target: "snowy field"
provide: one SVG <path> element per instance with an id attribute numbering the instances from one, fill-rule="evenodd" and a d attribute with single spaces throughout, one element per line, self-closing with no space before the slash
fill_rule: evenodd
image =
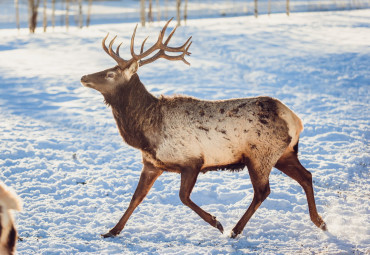
<path id="1" fill-rule="evenodd" d="M 211 172 L 200 176 L 192 194 L 193 200 L 220 220 L 226 230 L 223 236 L 180 202 L 178 195 L 180 175 L 165 172 L 157 181 L 147 197 L 134 213 L 122 233 L 117 238 L 103 239 L 99 236 L 114 226 L 128 205 L 139 178 L 141 167 L 139 152 L 125 145 L 119 135 L 110 111 L 98 92 L 82 87 L 79 81 L 82 75 L 111 67 L 116 64 L 101 48 L 101 40 L 108 32 L 119 35 L 125 46 L 120 52 L 128 54 L 128 45 L 135 23 L 95 25 L 83 30 L 72 29 L 67 33 L 61 28 L 49 33 L 40 33 L 30 36 L 26 30 L 0 29 L 0 179 L 17 191 L 24 203 L 24 211 L 16 215 L 19 233 L 18 254 L 370 254 L 369 106 L 370 96 L 370 10 L 354 10 L 337 12 L 294 13 L 288 18 L 284 13 L 269 16 L 204 19 L 188 21 L 188 26 L 179 28 L 173 39 L 173 45 L 179 44 L 192 34 L 191 68 L 183 64 L 160 60 L 139 70 L 140 79 L 154 95 L 186 94 L 204 99 L 219 99 L 265 95 L 276 97 L 293 109 L 303 120 L 305 127 L 300 140 L 300 160 L 313 175 L 317 209 L 327 223 L 329 231 L 324 233 L 310 221 L 305 195 L 298 184 L 274 168 L 270 177 L 271 194 L 252 218 L 238 239 L 229 239 L 228 234 L 252 201 L 253 190 L 246 170 L 237 173 L 225 172 Z M 150 27 L 137 29 L 137 43 L 149 35 L 155 40 L 160 27 L 157 23 Z"/>

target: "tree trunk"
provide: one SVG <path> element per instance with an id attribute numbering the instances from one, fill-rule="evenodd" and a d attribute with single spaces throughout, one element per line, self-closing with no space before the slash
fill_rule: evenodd
<path id="1" fill-rule="evenodd" d="M 148 21 L 149 23 L 153 22 L 152 9 L 152 0 L 149 0 L 149 4 L 148 17 Z"/>
<path id="2" fill-rule="evenodd" d="M 272 14 L 271 13 L 271 0 L 268 0 L 268 15 Z"/>
<path id="3" fill-rule="evenodd" d="M 156 0 L 157 12 L 157 21 L 160 22 L 161 18 L 160 6 L 159 1 L 160 0 Z"/>
<path id="4" fill-rule="evenodd" d="M 181 26 L 181 19 L 180 10 L 181 4 L 181 0 L 176 0 L 177 17 L 177 25 L 180 26 Z"/>
<path id="5" fill-rule="evenodd" d="M 86 27 L 89 27 L 90 23 L 90 19 L 92 6 L 92 0 L 89 0 L 88 5 L 88 11 L 86 23 Z"/>
<path id="6" fill-rule="evenodd" d="M 145 14 L 145 0 L 141 0 L 140 3 L 141 9 L 140 13 L 141 13 L 140 17 L 141 15 L 141 23 L 144 28 L 145 26 L 145 19 L 146 21 Z"/>
<path id="7" fill-rule="evenodd" d="M 29 27 L 30 33 L 34 33 L 37 25 L 37 20 L 38 8 L 40 1 L 41 0 L 36 0 L 36 2 L 33 0 L 28 0 L 29 16 Z"/>
<path id="8" fill-rule="evenodd" d="M 83 26 L 83 19 L 82 4 L 82 0 L 80 0 L 78 1 L 79 9 L 79 23 L 78 21 L 79 25 L 80 30 Z"/>
<path id="9" fill-rule="evenodd" d="M 55 25 L 55 0 L 52 0 L 52 25 L 54 31 Z"/>
<path id="10" fill-rule="evenodd" d="M 16 16 L 16 26 L 19 31 L 20 28 L 19 13 L 19 0 L 15 0 L 15 4 Z"/>
<path id="11" fill-rule="evenodd" d="M 254 15 L 257 19 L 258 15 L 258 0 L 254 0 Z"/>
<path id="12" fill-rule="evenodd" d="M 47 24 L 47 17 L 46 10 L 47 4 L 47 0 L 44 0 L 43 3 L 43 31 L 46 32 Z"/>
<path id="13" fill-rule="evenodd" d="M 288 0 L 286 0 L 286 13 L 288 17 L 290 14 L 290 5 L 289 7 L 290 1 Z"/>
<path id="14" fill-rule="evenodd" d="M 69 26 L 69 0 L 66 0 L 66 14 L 65 18 L 66 28 L 68 32 Z"/>
<path id="15" fill-rule="evenodd" d="M 165 20 L 168 20 L 168 0 L 165 0 L 165 16 L 164 14 L 165 18 L 164 16 Z"/>
<path id="16" fill-rule="evenodd" d="M 34 1 L 32 0 L 28 0 L 28 7 L 29 23 L 29 29 L 31 34 L 34 29 L 31 28 L 33 28 L 32 25 L 32 19 L 33 9 Z"/>
<path id="17" fill-rule="evenodd" d="M 186 26 L 187 17 L 187 14 L 188 0 L 185 0 L 184 13 L 184 20 Z"/>

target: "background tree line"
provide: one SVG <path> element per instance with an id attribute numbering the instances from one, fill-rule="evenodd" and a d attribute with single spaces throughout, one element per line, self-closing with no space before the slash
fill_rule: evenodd
<path id="1" fill-rule="evenodd" d="M 28 15 L 29 15 L 28 19 L 29 29 L 30 33 L 34 33 L 37 26 L 37 20 L 39 12 L 40 3 L 42 1 L 43 19 L 43 31 L 46 32 L 48 23 L 47 8 L 48 1 L 47 0 L 28 0 Z M 78 25 L 81 29 L 84 26 L 83 21 L 83 15 L 82 8 L 83 0 L 65 0 L 65 25 L 68 31 L 70 20 L 70 12 L 69 14 L 71 4 L 78 4 Z M 51 7 L 52 11 L 51 18 L 51 24 L 54 29 L 55 25 L 55 10 L 56 0 L 51 0 Z M 85 25 L 88 27 L 90 23 L 91 15 L 92 0 L 88 0 L 88 8 L 87 17 Z M 19 0 L 15 0 L 16 12 L 16 18 L 17 28 L 20 29 L 19 14 Z"/>
<path id="2" fill-rule="evenodd" d="M 139 18 L 142 26 L 143 26 L 162 19 L 166 20 L 173 16 L 176 17 L 178 25 L 186 24 L 189 14 L 189 1 L 193 5 L 191 11 L 193 16 L 198 16 L 203 17 L 203 15 L 199 10 L 195 10 L 194 6 L 215 12 L 218 6 L 219 15 L 240 15 L 251 14 L 258 18 L 262 8 L 262 13 L 272 14 L 278 8 L 280 13 L 284 11 L 288 15 L 290 15 L 292 3 L 294 11 L 301 11 L 294 7 L 306 5 L 306 9 L 301 10 L 306 11 L 325 10 L 330 5 L 334 5 L 339 9 L 370 7 L 370 0 L 322 0 L 313 2 L 296 0 L 217 0 L 217 1 L 203 0 L 124 0 L 112 1 L 113 2 L 120 4 L 119 8 L 129 5 L 137 5 L 135 20 Z M 45 32 L 49 26 L 53 28 L 56 26 L 56 10 L 58 13 L 59 23 L 68 29 L 71 23 L 80 28 L 89 26 L 91 22 L 93 0 L 4 0 L 7 1 L 14 1 L 15 12 L 17 28 L 20 29 L 20 21 L 19 6 L 21 1 L 24 16 L 24 6 L 27 5 L 28 11 L 28 17 L 27 22 L 30 33 L 34 33 L 37 26 L 42 26 Z M 229 10 L 220 10 L 223 8 L 229 8 Z M 99 2 L 100 7 L 104 2 Z M 123 12 L 122 16 L 128 15 Z M 25 21 L 23 16 L 23 27 Z"/>
<path id="3" fill-rule="evenodd" d="M 46 32 L 48 24 L 48 17 L 47 12 L 48 4 L 51 4 L 52 13 L 50 19 L 51 17 L 51 25 L 54 29 L 55 25 L 55 8 L 56 0 L 51 0 L 51 3 L 48 3 L 48 0 L 28 0 L 28 21 L 29 29 L 30 33 L 35 33 L 37 25 L 38 16 L 40 15 L 40 10 L 42 10 L 42 17 L 43 31 Z M 82 10 L 83 0 L 64 0 L 65 6 L 65 25 L 68 31 L 70 23 L 70 11 L 71 5 L 78 5 L 78 14 L 77 19 L 78 27 L 82 28 L 84 26 L 88 27 L 90 25 L 91 17 L 91 12 L 93 0 L 88 0 L 88 10 L 86 16 L 86 21 L 84 24 L 83 17 L 84 15 Z M 159 3 L 159 0 L 155 0 L 157 16 L 158 17 L 154 17 L 153 12 L 154 6 L 153 0 L 140 0 L 140 18 L 142 26 L 145 26 L 147 22 L 151 23 L 155 20 L 160 21 L 161 17 L 161 7 Z M 169 2 L 169 0 L 164 0 L 164 9 L 165 17 L 167 17 L 169 3 L 170 4 L 174 2 L 176 6 L 177 14 L 177 19 L 178 25 L 181 25 L 181 19 L 186 23 L 187 17 L 187 12 L 188 0 L 177 0 Z M 19 0 L 15 0 L 16 16 L 16 20 L 17 28 L 20 29 L 19 14 Z M 184 14 L 182 18 L 181 13 L 181 6 L 184 5 L 183 10 Z"/>

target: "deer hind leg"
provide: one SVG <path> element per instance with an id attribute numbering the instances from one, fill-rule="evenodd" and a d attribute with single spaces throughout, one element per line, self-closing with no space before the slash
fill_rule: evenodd
<path id="1" fill-rule="evenodd" d="M 252 201 L 250 205 L 245 213 L 238 222 L 233 229 L 231 233 L 231 238 L 236 238 L 243 230 L 245 226 L 252 216 L 262 203 L 268 196 L 270 194 L 269 177 L 272 167 L 263 166 L 255 167 L 250 161 L 247 165 L 251 181 L 254 191 L 254 196 Z"/>
<path id="2" fill-rule="evenodd" d="M 325 231 L 327 230 L 326 224 L 323 220 L 318 214 L 315 202 L 312 181 L 312 174 L 304 168 L 298 160 L 297 151 L 293 151 L 284 154 L 278 161 L 275 166 L 278 169 L 290 177 L 295 180 L 301 185 L 304 190 L 306 194 L 308 205 L 310 217 L 313 223 L 318 227 Z"/>
<path id="3" fill-rule="evenodd" d="M 181 184 L 179 193 L 180 199 L 184 205 L 188 206 L 190 208 L 200 216 L 201 218 L 212 226 L 216 228 L 222 233 L 224 232 L 223 227 L 220 222 L 216 220 L 216 217 L 215 217 L 210 214 L 206 212 L 197 205 L 190 199 L 190 195 L 196 182 L 199 172 L 198 170 L 194 172 L 194 169 L 184 169 L 181 173 Z"/>
<path id="4" fill-rule="evenodd" d="M 138 205 L 142 202 L 153 185 L 156 179 L 161 175 L 163 171 L 157 169 L 149 163 L 144 162 L 144 166 L 141 174 L 140 179 L 134 194 L 132 198 L 128 208 L 115 227 L 111 229 L 108 233 L 102 235 L 104 238 L 111 237 L 118 235 L 122 230 L 127 222 L 129 218 Z"/>

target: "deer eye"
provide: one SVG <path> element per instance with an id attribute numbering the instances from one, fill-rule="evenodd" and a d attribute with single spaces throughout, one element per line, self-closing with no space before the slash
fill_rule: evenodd
<path id="1" fill-rule="evenodd" d="M 115 73 L 111 72 L 109 72 L 106 74 L 106 78 L 114 78 L 115 77 Z"/>

